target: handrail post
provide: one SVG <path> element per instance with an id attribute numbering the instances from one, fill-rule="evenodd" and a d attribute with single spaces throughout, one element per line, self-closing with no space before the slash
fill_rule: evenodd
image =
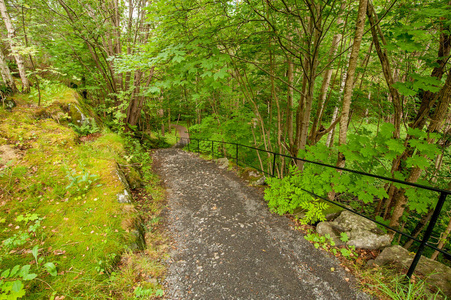
<path id="1" fill-rule="evenodd" d="M 238 152 L 239 154 L 238 149 L 238 143 L 236 143 L 236 164 L 238 167 L 238 154 L 239 156 Z"/>
<path id="2" fill-rule="evenodd" d="M 200 141 L 201 140 L 197 139 L 198 143 L 198 151 L 197 151 L 199 155 L 200 153 Z"/>
<path id="3" fill-rule="evenodd" d="M 444 203 L 448 193 L 442 192 L 441 191 L 439 199 L 433 214 L 430 220 L 421 243 L 414 258 L 408 271 L 406 276 L 410 279 L 420 259 L 424 249 L 431 235 L 441 211 Z"/>
<path id="4" fill-rule="evenodd" d="M 273 153 L 274 158 L 273 159 L 272 173 L 272 177 L 275 177 L 275 171 L 276 157 L 276 153 Z"/>
<path id="5" fill-rule="evenodd" d="M 212 141 L 211 152 L 212 159 L 214 159 L 214 142 L 212 139 L 211 143 Z"/>

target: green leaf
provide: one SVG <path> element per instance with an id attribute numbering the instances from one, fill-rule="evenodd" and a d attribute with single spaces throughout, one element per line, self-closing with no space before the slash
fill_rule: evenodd
<path id="1" fill-rule="evenodd" d="M 345 232 L 341 232 L 340 235 L 340 239 L 342 242 L 346 242 L 349 241 L 349 237 L 348 236 Z"/>
<path id="2" fill-rule="evenodd" d="M 17 280 L 13 282 L 12 287 L 12 292 L 17 293 L 21 291 L 22 290 L 24 286 L 20 280 Z"/>
<path id="3" fill-rule="evenodd" d="M 21 277 L 23 277 L 27 275 L 28 274 L 31 267 L 31 265 L 26 265 L 22 266 L 22 267 L 19 273 L 17 274 Z"/>
<path id="4" fill-rule="evenodd" d="M 396 139 L 391 139 L 387 141 L 386 144 L 388 146 L 389 150 L 394 152 L 398 154 L 399 154 L 403 153 L 406 148 L 400 140 Z"/>
<path id="5" fill-rule="evenodd" d="M 8 278 L 10 273 L 10 269 L 8 269 L 4 270 L 1 274 L 0 277 L 4 278 Z"/>
<path id="6" fill-rule="evenodd" d="M 221 79 L 227 76 L 228 75 L 227 68 L 227 67 L 225 67 L 223 68 L 219 71 L 215 73 L 213 77 L 214 77 L 215 80 L 219 79 L 217 78 Z"/>
<path id="7" fill-rule="evenodd" d="M 380 128 L 380 134 L 385 137 L 388 138 L 392 136 L 394 131 L 395 131 L 394 125 L 390 123 L 383 123 Z"/>
<path id="8" fill-rule="evenodd" d="M 51 276 L 57 276 L 57 269 L 53 262 L 49 262 L 45 264 L 44 265 L 45 269 L 48 271 Z"/>
<path id="9" fill-rule="evenodd" d="M 421 169 L 425 169 L 429 164 L 428 160 L 425 157 L 421 156 L 413 156 L 415 157 L 407 158 L 406 160 L 406 164 L 410 167 L 417 167 Z"/>
<path id="10" fill-rule="evenodd" d="M 16 276 L 16 274 L 20 268 L 20 265 L 15 265 L 17 266 L 14 266 L 10 273 L 10 277 L 13 277 L 15 274 Z"/>
<path id="11" fill-rule="evenodd" d="M 39 250 L 39 246 L 37 245 L 33 247 L 32 252 L 33 255 L 37 263 L 37 259 Z"/>
<path id="12" fill-rule="evenodd" d="M 400 94 L 406 96 L 413 96 L 417 94 L 417 92 L 408 87 L 408 84 L 400 82 L 397 82 L 392 85 L 395 89 L 397 89 Z"/>
<path id="13" fill-rule="evenodd" d="M 422 129 L 414 128 L 408 128 L 407 133 L 412 136 L 419 138 L 427 138 L 427 133 L 421 130 Z"/>
<path id="14" fill-rule="evenodd" d="M 31 273 L 29 274 L 28 274 L 24 276 L 23 275 L 23 280 L 31 280 L 37 277 L 37 274 Z"/>

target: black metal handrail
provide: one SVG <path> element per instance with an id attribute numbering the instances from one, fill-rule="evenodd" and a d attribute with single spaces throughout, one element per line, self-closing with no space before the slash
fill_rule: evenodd
<path id="1" fill-rule="evenodd" d="M 300 161 L 313 164 L 348 172 L 401 184 L 440 193 L 439 199 L 422 239 L 421 240 L 403 232 L 390 226 L 359 213 L 345 206 L 330 200 L 311 191 L 302 188 L 300 189 L 315 197 L 342 208 L 380 225 L 388 229 L 408 238 L 420 243 L 420 245 L 407 273 L 407 277 L 411 277 L 417 265 L 426 246 L 446 255 L 451 255 L 451 254 L 428 243 L 430 237 L 435 226 L 447 196 L 451 194 L 451 191 L 442 189 L 404 181 L 396 179 L 372 174 L 350 169 L 335 166 L 286 155 L 237 143 L 203 139 L 191 138 L 177 138 L 181 141 L 187 140 L 184 144 L 188 146 L 189 151 L 190 140 L 197 140 L 197 152 L 200 153 L 200 142 L 211 142 L 211 154 L 214 159 L 214 143 L 218 143 L 231 145 L 235 145 L 236 149 L 236 156 L 231 158 L 236 159 L 236 164 L 239 165 L 239 146 L 254 150 L 268 153 L 273 155 L 272 174 L 263 170 L 257 168 L 253 166 L 252 167 L 272 177 L 275 177 L 275 164 L 277 156 L 283 157 L 297 161 Z M 248 167 L 249 165 L 244 162 Z"/>

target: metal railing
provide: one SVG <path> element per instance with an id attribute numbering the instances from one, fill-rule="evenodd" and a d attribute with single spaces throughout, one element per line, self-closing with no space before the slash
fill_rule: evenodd
<path id="1" fill-rule="evenodd" d="M 183 146 L 187 146 L 189 151 L 191 151 L 190 147 L 191 141 L 197 141 L 197 152 L 200 153 L 200 142 L 206 142 L 211 143 L 211 154 L 214 159 L 214 147 L 215 143 L 235 146 L 235 157 L 229 157 L 236 160 L 235 161 L 239 167 L 239 151 L 240 147 L 267 153 L 273 156 L 271 173 L 247 164 L 243 161 L 244 164 L 264 173 L 272 177 L 276 177 L 275 174 L 276 159 L 278 156 L 293 160 L 294 162 L 300 161 L 325 167 L 361 175 L 396 183 L 440 193 L 440 196 L 423 237 L 421 240 L 383 223 L 368 217 L 345 206 L 330 200 L 323 196 L 318 195 L 311 191 L 301 188 L 301 190 L 315 197 L 342 208 L 380 225 L 407 238 L 420 243 L 416 254 L 410 266 L 406 276 L 411 277 L 418 263 L 425 248 L 428 247 L 450 257 L 451 254 L 428 243 L 446 199 L 451 193 L 451 191 L 427 186 L 415 183 L 411 183 L 396 179 L 372 174 L 345 168 L 335 166 L 286 155 L 237 143 L 203 139 L 191 138 L 177 138 L 178 142 Z"/>

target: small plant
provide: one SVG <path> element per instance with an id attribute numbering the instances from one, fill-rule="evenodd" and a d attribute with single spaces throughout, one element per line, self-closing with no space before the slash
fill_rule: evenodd
<path id="1" fill-rule="evenodd" d="M 378 284 L 373 286 L 375 288 L 391 299 L 398 300 L 402 300 L 431 299 L 442 299 L 440 292 L 438 292 L 431 294 L 428 290 L 425 283 L 426 280 L 420 280 L 416 282 L 409 280 L 403 275 L 398 275 L 392 279 L 388 283 L 376 277 Z"/>
<path id="2" fill-rule="evenodd" d="M 349 241 L 349 238 L 346 232 L 341 232 L 340 235 L 340 239 L 341 241 L 347 243 L 345 242 Z"/>
<path id="3" fill-rule="evenodd" d="M 31 280 L 37 277 L 37 274 L 29 272 L 31 267 L 30 265 L 25 265 L 21 267 L 19 264 L 10 269 L 3 270 L 0 276 L 0 289 L 1 293 L 0 295 L 0 299 L 4 299 L 13 300 L 23 297 L 26 293 L 22 280 L 27 281 Z"/>
<path id="4" fill-rule="evenodd" d="M 99 128 L 94 120 L 90 120 L 85 122 L 84 122 L 80 125 L 70 123 L 69 126 L 74 129 L 75 132 L 82 136 L 86 136 L 97 132 L 99 131 Z"/>
<path id="5" fill-rule="evenodd" d="M 32 265 L 28 264 L 23 266 L 17 265 L 10 269 L 0 270 L 0 299 L 4 299 L 13 300 L 18 299 L 26 295 L 25 285 L 24 285 L 23 281 L 30 281 L 38 277 L 38 274 L 30 272 L 31 266 Z M 43 265 L 43 268 L 52 276 L 57 276 L 57 270 L 55 264 L 52 262 L 48 262 Z M 42 257 L 38 258 L 39 250 L 37 244 L 31 251 L 39 271 L 41 262 L 42 263 L 43 259 Z"/>
<path id="6" fill-rule="evenodd" d="M 24 222 L 26 226 L 30 221 L 34 221 L 28 228 L 26 231 L 21 231 L 6 239 L 2 242 L 3 246 L 6 250 L 10 250 L 23 245 L 28 241 L 31 235 L 36 234 L 37 230 L 41 227 L 41 220 L 44 218 L 40 218 L 38 214 L 32 214 L 26 213 L 28 214 L 16 216 L 16 222 Z"/>
<path id="7" fill-rule="evenodd" d="M 354 246 L 348 246 L 339 249 L 339 252 L 335 246 L 336 244 L 328 233 L 323 236 L 316 233 L 310 233 L 303 237 L 312 243 L 316 249 L 321 248 L 336 255 L 339 253 L 344 257 L 349 258 L 347 259 L 353 258 L 357 258 L 357 254 Z M 340 240 L 344 242 L 348 241 L 349 239 L 346 233 L 341 233 Z"/>
<path id="8" fill-rule="evenodd" d="M 134 290 L 134 294 L 136 298 L 141 298 L 153 296 L 162 296 L 164 295 L 164 291 L 161 289 L 156 289 L 150 288 L 146 289 L 139 286 Z"/>
<path id="9" fill-rule="evenodd" d="M 93 185 L 99 178 L 99 176 L 94 174 L 90 174 L 88 171 L 84 170 L 79 174 L 75 169 L 71 169 L 66 171 L 66 178 L 68 178 L 70 182 L 66 187 L 66 190 L 71 190 L 73 195 L 78 194 L 85 194 L 91 189 Z M 101 184 L 97 184 L 96 186 L 101 186 Z"/>
<path id="10" fill-rule="evenodd" d="M 95 266 L 95 270 L 101 275 L 105 273 L 109 274 L 113 274 L 115 272 L 112 272 L 113 267 L 117 254 L 115 253 L 109 253 L 111 254 L 107 255 L 106 259 L 97 261 L 97 265 Z"/>
<path id="11" fill-rule="evenodd" d="M 320 247 L 326 250 L 328 250 L 329 246 L 335 246 L 335 243 L 329 234 L 322 236 L 316 233 L 313 233 L 306 235 L 304 238 L 309 241 L 313 243 L 314 247 L 317 249 Z"/>

